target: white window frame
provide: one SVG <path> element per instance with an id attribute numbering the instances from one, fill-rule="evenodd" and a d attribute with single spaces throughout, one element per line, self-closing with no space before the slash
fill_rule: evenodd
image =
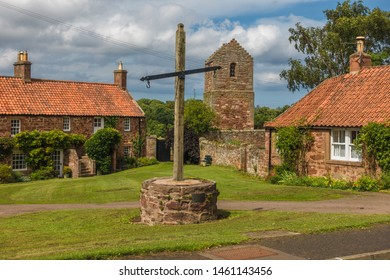
<path id="1" fill-rule="evenodd" d="M 131 131 L 131 119 L 129 118 L 125 118 L 124 121 L 124 131 L 128 132 Z"/>
<path id="2" fill-rule="evenodd" d="M 12 164 L 11 162 L 12 170 L 15 171 L 26 171 L 27 169 L 27 164 L 25 160 L 25 155 L 21 153 L 17 152 L 16 152 L 12 154 Z"/>
<path id="3" fill-rule="evenodd" d="M 19 119 L 12 119 L 11 122 L 11 137 L 15 136 L 16 134 L 20 133 L 21 129 L 21 123 Z"/>
<path id="4" fill-rule="evenodd" d="M 124 146 L 123 153 L 124 151 L 124 156 L 127 157 L 131 157 L 131 146 Z"/>
<path id="5" fill-rule="evenodd" d="M 64 117 L 63 120 L 63 131 L 71 131 L 71 121 L 70 117 Z"/>
<path id="6" fill-rule="evenodd" d="M 103 128 L 104 128 L 104 118 L 102 117 L 95 117 L 93 121 L 93 130 L 95 134 L 98 130 L 99 130 Z"/>
<path id="7" fill-rule="evenodd" d="M 360 129 L 352 128 L 350 129 L 333 129 L 331 132 L 331 155 L 330 159 L 333 160 L 345 161 L 356 162 L 361 162 L 362 160 L 361 155 L 354 153 L 354 148 L 355 146 L 353 142 L 356 137 Z M 341 154 L 341 151 L 344 151 L 344 154 Z"/>

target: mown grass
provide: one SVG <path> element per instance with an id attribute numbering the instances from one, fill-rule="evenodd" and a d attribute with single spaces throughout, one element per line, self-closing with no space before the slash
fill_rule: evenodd
<path id="1" fill-rule="evenodd" d="M 59 179 L 0 185 L 0 204 L 33 204 L 56 203 L 103 203 L 127 201 L 135 201 L 139 199 L 140 188 L 143 181 L 155 177 L 172 176 L 172 163 L 161 163 L 156 165 L 128 170 L 108 175 L 85 178 L 71 179 Z M 347 195 L 351 195 L 351 191 L 332 190 L 306 187 L 273 185 L 263 181 L 259 178 L 247 175 L 231 168 L 215 166 L 205 167 L 190 165 L 185 167 L 185 176 L 209 179 L 217 182 L 217 187 L 220 192 L 219 199 L 232 200 L 275 200 L 298 201 L 308 201 L 332 199 L 340 198 Z"/>
<path id="2" fill-rule="evenodd" d="M 139 215 L 138 210 L 121 209 L 109 210 L 73 210 L 45 212 L 0 218 L 0 259 L 102 259 L 119 258 L 125 255 L 134 255 L 151 252 L 183 250 L 188 251 L 199 250 L 215 246 L 240 243 L 249 239 L 247 233 L 252 232 L 272 230 L 284 230 L 303 233 L 323 232 L 353 227 L 365 227 L 375 223 L 390 223 L 390 215 L 354 215 L 310 213 L 294 213 L 263 211 L 236 211 L 229 213 L 226 218 L 201 224 L 170 226 L 165 225 L 153 226 L 132 223 L 132 219 Z"/>

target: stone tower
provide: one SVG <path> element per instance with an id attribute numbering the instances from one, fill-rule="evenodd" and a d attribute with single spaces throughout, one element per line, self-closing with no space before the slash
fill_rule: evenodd
<path id="1" fill-rule="evenodd" d="M 234 39 L 225 44 L 219 49 L 205 62 L 206 66 L 220 66 L 223 68 L 215 72 L 207 72 L 205 76 L 204 101 L 207 104 L 216 112 L 219 123 L 218 127 L 222 130 L 234 129 L 235 130 L 243 130 L 254 129 L 254 103 L 253 80 L 253 57 Z"/>

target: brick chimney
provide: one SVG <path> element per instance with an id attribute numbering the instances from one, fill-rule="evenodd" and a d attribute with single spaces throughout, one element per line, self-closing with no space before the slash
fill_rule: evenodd
<path id="1" fill-rule="evenodd" d="M 127 71 L 123 69 L 123 63 L 121 62 L 119 62 L 118 67 L 118 69 L 114 71 L 114 84 L 123 89 L 123 90 L 127 90 Z"/>
<path id="2" fill-rule="evenodd" d="M 364 53 L 364 47 L 365 37 L 361 36 L 356 37 L 357 43 L 357 50 L 354 54 L 350 55 L 350 73 L 358 73 L 362 68 L 363 67 L 367 66 L 371 66 L 371 56 L 366 53 Z"/>
<path id="3" fill-rule="evenodd" d="M 31 67 L 32 63 L 28 60 L 28 55 L 27 51 L 21 52 L 23 51 L 19 52 L 17 58 L 17 62 L 14 63 L 14 76 L 17 77 L 24 79 L 25 82 L 31 82 Z"/>

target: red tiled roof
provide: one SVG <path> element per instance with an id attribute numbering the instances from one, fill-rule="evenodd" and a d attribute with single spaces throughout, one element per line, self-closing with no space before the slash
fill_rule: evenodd
<path id="1" fill-rule="evenodd" d="M 314 127 L 360 127 L 372 122 L 383 122 L 390 121 L 390 66 L 385 66 L 365 67 L 359 73 L 353 74 L 348 74 L 332 78 L 326 80 L 295 104 L 274 120 L 266 123 L 265 127 L 280 127 L 292 125 L 298 125 L 303 122 Z"/>
<path id="2" fill-rule="evenodd" d="M 145 116 L 142 110 L 128 92 L 113 84 L 78 82 L 56 81 L 50 80 L 32 79 L 31 82 L 24 82 L 22 78 L 8 77 L 0 77 L 0 115 L 51 115 L 74 116 L 112 116 L 141 117 Z"/>

